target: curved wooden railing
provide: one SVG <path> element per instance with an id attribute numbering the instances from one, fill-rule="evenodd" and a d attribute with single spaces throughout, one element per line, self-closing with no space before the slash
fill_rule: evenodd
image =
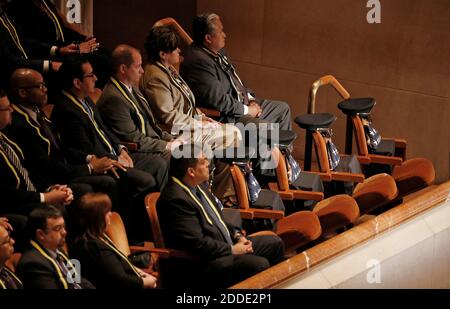
<path id="1" fill-rule="evenodd" d="M 167 26 L 173 27 L 178 33 L 181 39 L 189 45 L 194 41 L 192 39 L 189 35 L 179 24 L 176 20 L 170 17 L 168 17 L 157 21 L 153 26 L 154 27 Z"/>
<path id="2" fill-rule="evenodd" d="M 315 113 L 315 106 L 316 96 L 318 89 L 322 86 L 324 86 L 330 84 L 338 93 L 343 99 L 349 99 L 350 95 L 344 87 L 338 82 L 334 76 L 330 75 L 326 75 L 326 76 L 321 77 L 312 84 L 309 95 L 308 102 L 308 114 Z"/>
<path id="3" fill-rule="evenodd" d="M 374 218 L 311 248 L 265 271 L 254 276 L 231 287 L 233 289 L 255 289 L 274 288 L 303 273 L 307 272 L 311 267 L 316 266 L 338 255 L 374 238 L 380 234 L 413 218 L 419 214 L 432 208 L 446 201 L 450 200 L 450 180 L 440 185 L 432 188 L 425 192 L 412 198 L 400 205 Z"/>

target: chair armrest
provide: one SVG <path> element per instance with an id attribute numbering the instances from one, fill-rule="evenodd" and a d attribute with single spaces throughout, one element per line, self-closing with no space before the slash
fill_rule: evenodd
<path id="1" fill-rule="evenodd" d="M 308 171 L 309 173 L 313 173 L 319 176 L 320 177 L 322 181 L 330 182 L 332 179 L 332 178 L 330 173 L 314 171 Z"/>
<path id="2" fill-rule="evenodd" d="M 332 172 L 331 175 L 332 180 L 342 181 L 351 182 L 357 182 L 359 183 L 364 182 L 365 176 L 362 174 L 354 173 L 336 172 Z"/>
<path id="3" fill-rule="evenodd" d="M 254 216 L 254 218 L 275 219 L 280 219 L 284 218 L 284 211 L 276 210 L 272 210 L 260 209 L 252 208 L 248 210 L 250 210 L 253 212 Z"/>
<path id="4" fill-rule="evenodd" d="M 128 149 L 132 151 L 137 151 L 138 149 L 138 144 L 133 142 L 125 142 L 121 141 L 120 144 L 124 145 Z"/>
<path id="5" fill-rule="evenodd" d="M 282 200 L 293 200 L 294 198 L 294 196 L 292 192 L 288 191 L 283 191 L 279 190 L 278 185 L 277 183 L 268 183 L 268 188 L 269 186 L 270 191 L 277 192 L 280 196 Z"/>
<path id="6" fill-rule="evenodd" d="M 254 212 L 250 210 L 240 209 L 240 214 L 242 219 L 253 219 L 254 217 Z"/>
<path id="7" fill-rule="evenodd" d="M 362 156 L 358 155 L 357 158 L 360 164 L 370 164 L 371 162 L 370 157 L 366 156 Z"/>
<path id="8" fill-rule="evenodd" d="M 292 193 L 295 200 L 313 200 L 320 201 L 324 199 L 324 193 L 320 192 L 310 191 L 299 190 L 295 190 L 291 189 L 290 192 Z"/>
<path id="9" fill-rule="evenodd" d="M 370 155 L 369 156 L 372 164 L 373 163 L 385 164 L 396 165 L 401 165 L 403 161 L 401 157 L 390 156 L 376 155 L 372 154 Z"/>
<path id="10" fill-rule="evenodd" d="M 398 148 L 406 148 L 407 146 L 407 141 L 403 139 L 391 138 L 383 138 L 383 140 L 388 140 L 392 141 L 392 139 L 395 143 L 395 147 Z"/>

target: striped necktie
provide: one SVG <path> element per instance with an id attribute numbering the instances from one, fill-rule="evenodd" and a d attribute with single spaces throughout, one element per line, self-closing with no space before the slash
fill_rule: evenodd
<path id="1" fill-rule="evenodd" d="M 35 186 L 34 186 L 29 177 L 28 171 L 23 167 L 19 158 L 15 152 L 8 143 L 5 142 L 1 136 L 0 139 L 0 147 L 6 155 L 8 159 L 13 165 L 15 169 L 22 177 L 25 182 L 27 189 L 27 191 L 31 191 L 35 192 L 36 190 Z"/>
<path id="2" fill-rule="evenodd" d="M 82 287 L 76 282 L 71 283 L 69 278 L 72 278 L 72 275 L 69 270 L 68 264 L 64 258 L 61 253 L 57 252 L 56 261 L 60 269 L 64 275 L 69 285 L 69 288 L 72 289 L 82 289 Z"/>

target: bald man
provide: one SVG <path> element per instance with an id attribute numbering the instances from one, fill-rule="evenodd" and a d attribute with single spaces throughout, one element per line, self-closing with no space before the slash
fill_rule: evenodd
<path id="1" fill-rule="evenodd" d="M 94 158 L 90 164 L 70 165 L 63 154 L 64 146 L 51 122 L 41 110 L 47 105 L 47 89 L 42 74 L 34 70 L 22 68 L 14 71 L 10 79 L 12 106 L 14 111 L 11 124 L 7 129 L 7 133 L 15 140 L 24 153 L 25 160 L 24 164 L 29 171 L 30 176 L 38 187 L 45 189 L 48 183 L 70 183 L 77 197 L 89 192 L 100 191 L 108 193 L 113 200 L 117 198 L 117 190 L 115 181 L 112 176 L 102 174 L 113 167 L 112 159 L 106 158 Z"/>

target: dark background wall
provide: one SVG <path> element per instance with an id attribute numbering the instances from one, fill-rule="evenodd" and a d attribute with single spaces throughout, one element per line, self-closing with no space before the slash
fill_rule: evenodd
<path id="1" fill-rule="evenodd" d="M 117 1 L 95 0 L 93 9 L 94 11 L 94 24 L 93 29 L 94 33 L 100 42 L 105 46 L 112 49 L 119 43 L 126 43 L 137 47 L 143 51 L 144 41 L 151 26 L 158 20 L 169 16 L 175 18 L 184 28 L 190 32 L 192 20 L 196 13 L 196 0 L 172 0 L 168 1 L 154 0 L 139 0 Z"/>
<path id="2" fill-rule="evenodd" d="M 422 156 L 431 159 L 435 165 L 439 181 L 449 179 L 450 169 L 450 0 L 397 0 L 381 1 L 381 24 L 368 24 L 366 20 L 367 9 L 365 0 L 341 0 L 337 1 L 321 0 L 310 1 L 302 0 L 197 0 L 197 12 L 213 11 L 222 16 L 227 36 L 227 49 L 237 67 L 242 78 L 259 96 L 281 99 L 289 102 L 294 115 L 306 113 L 309 87 L 322 75 L 333 74 L 354 97 L 374 96 L 378 102 L 373 112 L 375 126 L 383 136 L 405 138 L 408 142 L 407 157 Z M 321 88 L 318 92 L 316 112 L 330 112 L 340 117 L 334 126 L 336 144 L 343 152 L 344 144 L 345 118 L 336 106 L 341 98 L 330 88 Z M 302 159 L 304 148 L 304 130 L 296 129 L 300 136 L 295 146 L 295 155 Z"/>

